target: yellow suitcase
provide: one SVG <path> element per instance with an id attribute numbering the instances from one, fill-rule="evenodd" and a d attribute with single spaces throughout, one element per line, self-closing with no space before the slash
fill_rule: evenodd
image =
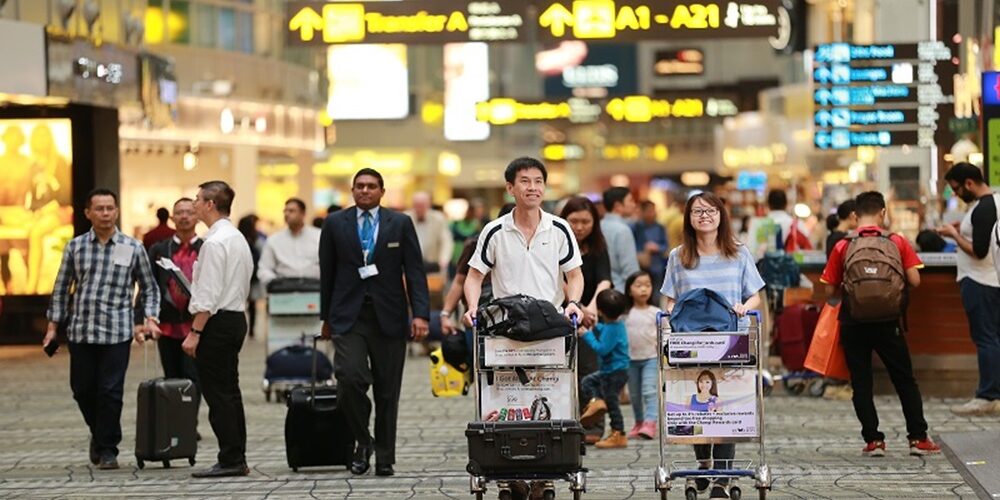
<path id="1" fill-rule="evenodd" d="M 467 394 L 470 386 L 470 379 L 469 372 L 462 372 L 446 362 L 443 357 L 441 347 L 430 353 L 430 376 L 433 396 L 438 397 L 450 397 L 463 396 Z"/>

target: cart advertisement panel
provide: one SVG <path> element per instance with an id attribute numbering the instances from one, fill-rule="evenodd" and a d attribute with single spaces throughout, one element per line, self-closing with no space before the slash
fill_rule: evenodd
<path id="1" fill-rule="evenodd" d="M 688 335 L 674 333 L 669 336 L 667 353 L 670 364 L 686 364 L 715 362 L 746 363 L 750 360 L 749 335 L 735 335 L 731 334 L 717 335 L 702 333 Z"/>
<path id="2" fill-rule="evenodd" d="M 572 395 L 574 391 L 575 375 L 572 370 L 526 370 L 528 381 L 524 385 L 514 371 L 495 371 L 493 384 L 483 383 L 481 387 L 481 413 L 485 421 L 555 420 L 564 419 L 575 419 Z"/>
<path id="3" fill-rule="evenodd" d="M 566 342 L 564 336 L 540 341 L 523 342 L 501 337 L 488 337 L 484 339 L 485 359 L 485 366 L 548 366 L 563 365 L 567 364 Z"/>
<path id="4" fill-rule="evenodd" d="M 668 439 L 689 438 L 693 441 L 706 439 L 729 438 L 744 439 L 756 437 L 757 433 L 756 370 L 741 368 L 686 368 L 671 371 L 666 386 L 665 421 L 666 432 Z"/>

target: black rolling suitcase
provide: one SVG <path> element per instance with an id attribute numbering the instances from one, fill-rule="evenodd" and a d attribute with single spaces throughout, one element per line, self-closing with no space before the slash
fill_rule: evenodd
<path id="1" fill-rule="evenodd" d="M 506 474 L 519 475 L 543 472 L 550 474 L 572 473 L 582 469 L 582 456 L 585 452 L 583 437 L 585 433 L 577 420 L 553 420 L 549 421 L 470 422 L 466 431 L 470 458 L 466 470 L 474 476 L 501 476 Z"/>
<path id="2" fill-rule="evenodd" d="M 323 386 L 316 388 L 316 341 L 318 337 L 314 337 L 313 348 L 313 374 L 311 386 L 305 387 L 296 387 L 291 390 L 287 398 L 287 411 L 285 423 L 285 440 L 287 461 L 290 468 L 297 472 L 299 467 L 342 465 L 349 466 L 353 458 L 354 439 L 350 432 L 346 419 L 338 408 L 336 387 Z"/>
<path id="3" fill-rule="evenodd" d="M 162 462 L 165 467 L 170 467 L 170 460 L 186 459 L 190 465 L 194 466 L 197 449 L 197 415 L 199 395 L 198 389 L 192 380 L 184 379 L 153 378 L 140 383 L 137 398 L 136 439 L 135 453 L 138 468 L 143 469 L 146 462 Z M 146 367 L 148 374 L 148 354 L 144 354 Z M 148 343 L 156 340 L 147 340 L 144 349 L 148 351 Z"/>

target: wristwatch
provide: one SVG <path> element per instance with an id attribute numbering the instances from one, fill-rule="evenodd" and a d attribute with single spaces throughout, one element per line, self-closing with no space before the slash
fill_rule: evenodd
<path id="1" fill-rule="evenodd" d="M 203 333 L 202 330 L 194 329 L 196 328 L 191 328 L 189 332 L 199 336 Z"/>
<path id="2" fill-rule="evenodd" d="M 571 304 L 576 305 L 580 310 L 584 309 L 583 305 L 577 300 L 571 300 L 566 304 Z"/>
<path id="3" fill-rule="evenodd" d="M 443 317 L 449 317 L 453 314 L 452 313 L 451 311 L 442 310 L 441 312 L 440 310 L 440 316 Z"/>

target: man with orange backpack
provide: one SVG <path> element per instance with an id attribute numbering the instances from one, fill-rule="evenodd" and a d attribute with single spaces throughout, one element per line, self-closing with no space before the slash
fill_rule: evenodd
<path id="1" fill-rule="evenodd" d="M 939 453 L 940 449 L 928 436 L 921 395 L 913 374 L 910 356 L 904 336 L 907 285 L 917 287 L 920 283 L 919 269 L 924 265 L 904 237 L 882 230 L 887 206 L 882 193 L 872 191 L 859 194 L 855 200 L 859 227 L 835 245 L 821 277 L 830 295 L 842 295 L 843 301 L 839 317 L 841 325 L 841 340 L 851 377 L 855 412 L 862 425 L 862 435 L 867 445 L 861 452 L 866 456 L 885 456 L 885 436 L 878 428 L 879 421 L 873 398 L 872 352 L 877 353 L 885 366 L 900 400 L 906 423 L 910 454 L 916 456 Z"/>

